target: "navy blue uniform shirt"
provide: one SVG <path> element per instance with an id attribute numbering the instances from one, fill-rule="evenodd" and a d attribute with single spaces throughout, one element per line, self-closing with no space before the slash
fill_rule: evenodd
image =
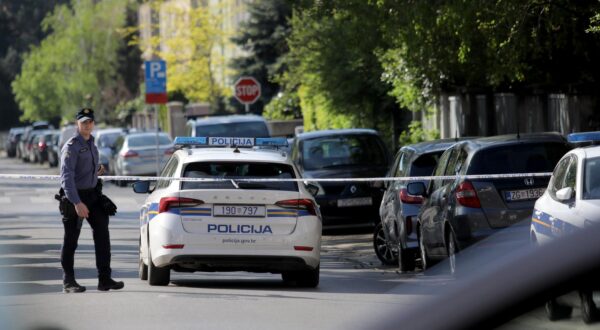
<path id="1" fill-rule="evenodd" d="M 81 202 L 79 195 L 77 190 L 95 188 L 98 180 L 99 160 L 99 154 L 94 142 L 94 137 L 90 135 L 90 139 L 87 141 L 78 133 L 66 142 L 61 151 L 61 185 L 69 201 L 75 204 Z"/>

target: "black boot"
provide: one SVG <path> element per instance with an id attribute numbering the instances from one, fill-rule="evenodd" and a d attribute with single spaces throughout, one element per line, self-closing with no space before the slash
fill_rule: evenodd
<path id="1" fill-rule="evenodd" d="M 117 290 L 121 289 L 124 287 L 124 283 L 121 281 L 115 281 L 111 278 L 100 280 L 99 281 L 98 286 L 98 290 L 100 291 Z"/>
<path id="2" fill-rule="evenodd" d="M 63 292 L 66 293 L 79 293 L 84 292 L 86 291 L 86 287 L 80 285 L 74 280 L 70 281 L 66 281 L 63 285 Z"/>

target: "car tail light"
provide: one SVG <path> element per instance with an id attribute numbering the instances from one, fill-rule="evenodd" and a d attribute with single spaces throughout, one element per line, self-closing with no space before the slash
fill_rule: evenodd
<path id="1" fill-rule="evenodd" d="M 294 246 L 294 249 L 297 251 L 312 251 L 314 248 L 310 246 Z"/>
<path id="2" fill-rule="evenodd" d="M 411 204 L 421 204 L 423 200 L 424 199 L 420 196 L 415 196 L 408 194 L 408 192 L 406 188 L 404 188 L 399 191 L 399 197 L 402 203 Z"/>
<path id="3" fill-rule="evenodd" d="M 199 205 L 204 203 L 204 201 L 195 199 L 188 198 L 174 197 L 164 197 L 160 199 L 159 206 L 159 213 L 167 212 L 172 208 L 187 207 L 191 207 Z"/>
<path id="4" fill-rule="evenodd" d="M 47 147 L 47 146 L 45 142 L 39 142 L 38 145 L 39 150 L 44 151 Z"/>
<path id="5" fill-rule="evenodd" d="M 480 202 L 475 189 L 470 181 L 465 181 L 460 183 L 456 191 L 455 195 L 458 203 L 463 206 L 475 208 L 481 208 Z"/>
<path id="6" fill-rule="evenodd" d="M 284 200 L 276 202 L 275 205 L 284 208 L 302 210 L 306 210 L 308 211 L 310 215 L 317 215 L 316 210 L 316 206 L 312 200 L 308 199 L 292 199 L 288 200 Z"/>
<path id="7" fill-rule="evenodd" d="M 184 248 L 184 244 L 169 244 L 167 245 L 163 245 L 161 246 L 165 249 L 182 249 Z"/>
<path id="8" fill-rule="evenodd" d="M 124 158 L 128 158 L 137 157 L 140 155 L 137 152 L 130 150 L 126 152 L 121 154 L 121 156 Z"/>

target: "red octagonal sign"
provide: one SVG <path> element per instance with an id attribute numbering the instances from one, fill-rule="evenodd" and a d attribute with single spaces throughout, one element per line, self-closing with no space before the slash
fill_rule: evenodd
<path id="1" fill-rule="evenodd" d="M 244 77 L 240 77 L 236 82 L 234 86 L 234 93 L 237 100 L 243 104 L 251 104 L 256 102 L 261 95 L 261 86 L 259 82 L 255 78 L 248 76 Z"/>

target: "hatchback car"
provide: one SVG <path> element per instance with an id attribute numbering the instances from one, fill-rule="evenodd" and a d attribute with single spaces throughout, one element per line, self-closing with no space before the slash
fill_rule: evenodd
<path id="1" fill-rule="evenodd" d="M 110 167 L 114 169 L 114 174 L 118 176 L 156 175 L 158 170 L 162 169 L 174 151 L 174 146 L 171 138 L 165 133 L 158 134 L 149 132 L 147 133 L 135 133 L 118 137 L 116 143 L 116 152 L 112 159 Z M 126 185 L 125 181 L 117 181 L 117 185 Z"/>
<path id="2" fill-rule="evenodd" d="M 227 138 L 177 138 L 175 143 L 201 146 L 205 147 L 193 149 L 185 148 L 176 152 L 161 173 L 161 177 L 172 178 L 158 181 L 153 189 L 149 189 L 149 181 L 134 183 L 134 192 L 150 194 L 143 205 L 140 214 L 140 279 L 149 281 L 149 285 L 167 285 L 170 280 L 170 271 L 186 272 L 203 271 L 238 271 L 267 272 L 281 274 L 284 281 L 307 287 L 316 287 L 319 282 L 321 235 L 321 217 L 313 196 L 305 186 L 294 181 L 251 181 L 255 179 L 297 179 L 299 175 L 294 165 L 284 153 L 272 147 L 274 142 L 268 142 L 270 149 L 251 147 L 273 139 L 238 138 L 247 142 L 243 146 L 229 147 L 234 142 Z M 182 178 L 197 181 L 182 181 L 177 178 Z"/>
<path id="3" fill-rule="evenodd" d="M 388 170 L 391 158 L 385 145 L 377 132 L 370 129 L 342 129 L 336 130 L 314 131 L 297 135 L 294 139 L 291 156 L 302 176 L 310 182 L 310 178 L 360 178 L 383 177 Z M 320 188 L 316 200 L 320 207 L 323 217 L 324 228 L 349 227 L 373 227 L 380 222 L 378 210 L 383 193 L 381 182 L 371 182 L 367 183 L 347 181 L 343 182 L 314 182 Z"/>
<path id="4" fill-rule="evenodd" d="M 460 250 L 500 229 L 514 224 L 528 222 L 531 216 L 535 200 L 543 194 L 550 178 L 542 175 L 551 172 L 558 161 L 571 147 L 563 136 L 556 133 L 539 133 L 537 134 L 505 135 L 459 142 L 444 152 L 434 172 L 434 176 L 457 176 L 453 179 L 432 180 L 427 187 L 421 182 L 408 183 L 407 188 L 409 195 L 426 197 L 418 216 L 417 230 L 422 264 L 425 270 L 432 262 L 450 257 L 450 271 L 454 272 L 456 265 L 454 256 Z M 510 174 L 531 173 L 535 175 L 524 177 L 511 177 Z M 475 179 L 464 179 L 464 175 L 485 175 Z"/>
<path id="5" fill-rule="evenodd" d="M 11 158 L 16 156 L 18 143 L 21 137 L 25 130 L 25 128 L 23 127 L 20 127 L 16 128 L 11 128 L 7 137 L 5 141 L 5 150 L 7 154 L 7 157 Z"/>
<path id="6" fill-rule="evenodd" d="M 412 271 L 415 267 L 415 260 L 418 250 L 418 244 L 416 230 L 416 217 L 422 203 L 422 197 L 408 195 L 406 188 L 408 181 L 391 181 L 383 183 L 386 189 L 379 210 L 381 223 L 376 226 L 373 238 L 374 249 L 379 259 L 385 264 L 390 265 L 398 263 L 400 271 Z M 418 143 L 402 147 L 397 153 L 391 168 L 387 176 L 399 178 L 406 177 L 417 177 L 430 176 L 435 168 L 440 157 L 445 150 L 460 140 L 456 139 L 446 139 Z M 420 180 L 427 185 L 429 180 Z"/>

